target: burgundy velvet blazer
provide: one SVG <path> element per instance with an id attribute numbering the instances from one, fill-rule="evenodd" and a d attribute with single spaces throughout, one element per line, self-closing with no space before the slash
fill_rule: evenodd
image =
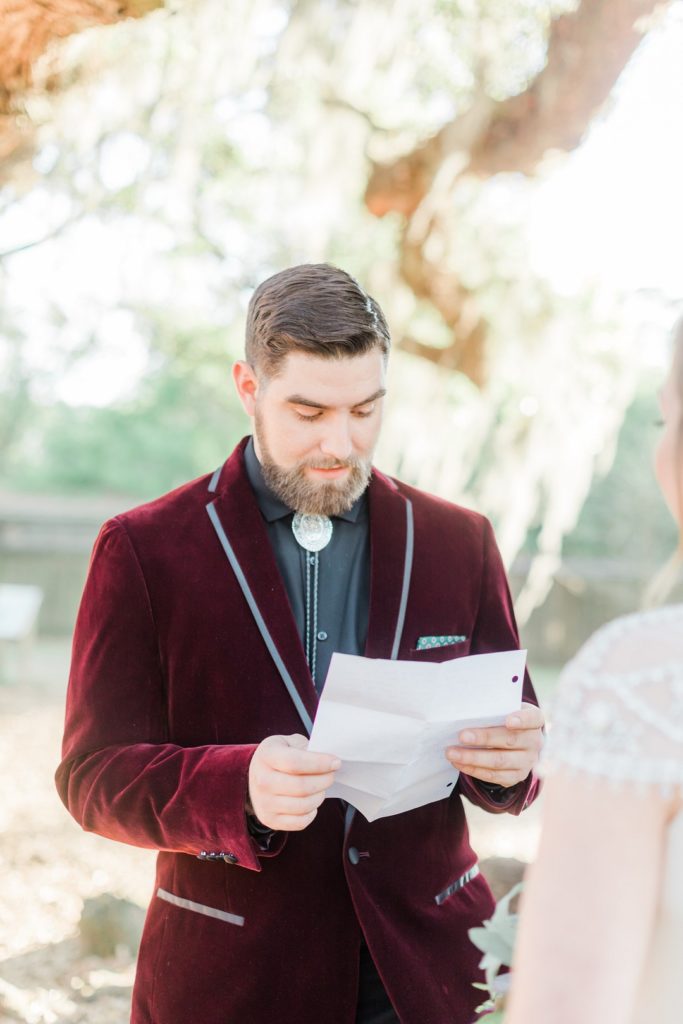
<path id="1" fill-rule="evenodd" d="M 469 843 L 461 795 L 492 811 L 520 812 L 536 795 L 532 778 L 514 788 L 504 806 L 494 804 L 474 782 L 462 774 L 451 798 L 369 824 L 356 812 L 349 825 L 339 800 L 326 800 L 313 823 L 301 833 L 280 833 L 266 854 L 249 835 L 245 818 L 248 766 L 256 745 L 267 735 L 301 733 L 315 713 L 317 698 L 284 587 L 243 463 L 243 440 L 221 470 L 107 522 L 96 543 L 76 626 L 58 792 L 81 827 L 117 841 L 159 850 L 155 887 L 144 930 L 133 997 L 133 1024 L 354 1024 L 357 996 L 358 951 L 362 933 L 403 1024 L 470 1024 L 481 995 L 471 984 L 480 978 L 478 954 L 466 932 L 491 913 L 494 904 Z M 516 647 L 518 639 L 506 580 L 490 525 L 483 517 L 374 472 L 369 488 L 371 547 L 371 601 L 366 656 L 431 661 Z M 418 636 L 466 635 L 458 646 L 415 651 Z M 536 702 L 527 678 L 524 699 Z"/>

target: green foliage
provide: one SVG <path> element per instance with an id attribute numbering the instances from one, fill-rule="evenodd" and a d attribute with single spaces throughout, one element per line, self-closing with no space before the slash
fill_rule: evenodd
<path id="1" fill-rule="evenodd" d="M 226 5 L 222 0 L 200 0 L 74 38 L 65 45 L 50 94 L 33 98 L 27 110 L 39 133 L 40 147 L 24 181 L 4 197 L 8 219 L 26 217 L 29 237 L 56 236 L 29 253 L 5 259 L 5 308 L 0 326 L 0 392 L 0 470 L 5 484 L 51 488 L 112 489 L 147 495 L 214 466 L 246 427 L 230 396 L 228 361 L 240 355 L 246 299 L 258 281 L 285 265 L 327 259 L 356 273 L 384 305 L 395 337 L 447 348 L 453 337 L 441 314 L 408 288 L 399 271 L 404 224 L 400 216 L 372 217 L 362 201 L 372 163 L 413 150 L 475 101 L 499 100 L 520 93 L 543 65 L 550 19 L 573 5 L 572 0 L 408 0 L 398 6 L 373 0 Z M 425 250 L 438 268 L 472 292 L 474 313 L 486 326 L 489 387 L 481 393 L 462 375 L 397 351 L 392 360 L 389 408 L 378 460 L 383 468 L 444 496 L 478 508 L 493 519 L 505 559 L 512 560 L 535 520 L 537 547 L 552 561 L 588 493 L 598 445 L 614 438 L 635 377 L 635 360 L 614 301 L 590 289 L 559 297 L 530 257 L 526 225 L 533 220 L 536 181 L 496 174 L 490 181 L 464 176 L 451 186 L 452 169 L 445 165 L 424 209 Z M 84 369 L 117 347 L 108 323 L 115 312 L 132 310 L 141 365 L 118 390 L 99 398 Z M 527 609 L 543 597 L 543 580 L 527 597 Z"/>
<path id="2" fill-rule="evenodd" d="M 653 374 L 641 382 L 639 389 L 626 414 L 620 434 L 614 463 L 608 473 L 596 479 L 574 530 L 565 539 L 563 552 L 566 557 L 592 557 L 620 559 L 652 566 L 663 563 L 676 548 L 677 530 L 660 493 L 653 470 L 653 452 L 660 432 L 659 421 L 661 417 L 656 395 L 661 379 Z"/>
<path id="3" fill-rule="evenodd" d="M 40 457 L 24 466 L 18 465 L 7 476 L 9 482 L 19 486 L 63 492 L 71 491 L 86 492 L 111 491 L 146 498 L 151 498 L 203 473 L 209 472 L 222 463 L 240 436 L 248 431 L 248 425 L 227 409 L 220 430 L 212 431 L 202 415 L 201 407 L 191 410 L 185 400 L 180 405 L 173 402 L 174 387 L 162 387 L 151 405 L 132 408 L 74 408 L 62 405 L 52 409 L 46 418 L 44 444 Z"/>
<path id="4" fill-rule="evenodd" d="M 35 408 L 32 434 L 24 438 L 24 445 L 7 457 L 3 473 L 6 484 L 34 489 L 89 492 L 110 491 L 147 498 L 166 491 L 221 464 L 238 439 L 250 429 L 229 379 L 229 360 L 222 331 L 207 329 L 196 336 L 156 315 L 146 324 L 154 341 L 153 350 L 157 367 L 143 379 L 133 399 L 105 407 L 68 405 L 63 402 Z"/>

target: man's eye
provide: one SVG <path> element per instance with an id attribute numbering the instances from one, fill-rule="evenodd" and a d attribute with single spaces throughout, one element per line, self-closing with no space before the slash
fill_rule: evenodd
<path id="1" fill-rule="evenodd" d="M 319 419 L 322 413 L 318 412 L 313 414 L 302 414 L 295 410 L 295 414 L 299 420 L 304 421 L 311 422 L 315 421 Z"/>
<path id="2" fill-rule="evenodd" d="M 363 418 L 370 416 L 374 411 L 374 406 L 364 409 L 357 409 L 353 410 L 353 413 L 356 417 Z"/>

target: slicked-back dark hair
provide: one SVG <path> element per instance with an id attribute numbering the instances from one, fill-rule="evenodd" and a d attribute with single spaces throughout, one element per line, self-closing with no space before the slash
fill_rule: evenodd
<path id="1" fill-rule="evenodd" d="M 269 278 L 257 287 L 250 301 L 247 317 L 245 351 L 247 361 L 253 368 L 267 376 L 275 376 L 281 363 L 290 351 L 299 351 L 318 356 L 334 358 L 363 354 L 376 346 L 387 356 L 391 345 L 388 325 L 379 304 L 346 272 L 329 264 L 304 264 L 281 271 Z"/>

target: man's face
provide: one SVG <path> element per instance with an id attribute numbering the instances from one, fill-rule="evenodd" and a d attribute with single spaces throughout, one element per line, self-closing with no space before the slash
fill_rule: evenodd
<path id="1" fill-rule="evenodd" d="M 237 363 L 234 373 L 236 384 L 246 410 L 253 419 L 255 448 L 269 486 L 291 508 L 311 514 L 337 515 L 351 507 L 367 486 L 372 457 L 380 430 L 385 389 L 385 358 L 378 346 L 361 355 L 341 358 L 323 358 L 295 351 L 286 355 L 275 377 L 257 376 L 247 363 Z"/>

